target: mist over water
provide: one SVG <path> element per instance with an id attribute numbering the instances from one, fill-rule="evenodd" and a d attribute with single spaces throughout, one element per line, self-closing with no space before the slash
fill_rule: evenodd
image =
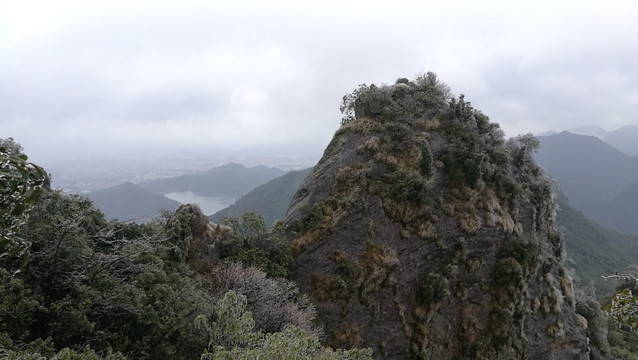
<path id="1" fill-rule="evenodd" d="M 205 215 L 211 215 L 231 205 L 235 202 L 235 198 L 226 196 L 204 196 L 196 194 L 191 191 L 185 192 L 175 192 L 163 194 L 168 198 L 179 202 L 183 204 L 198 204 Z"/>

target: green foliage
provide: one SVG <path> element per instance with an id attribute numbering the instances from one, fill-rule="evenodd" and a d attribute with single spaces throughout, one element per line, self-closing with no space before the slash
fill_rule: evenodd
<path id="1" fill-rule="evenodd" d="M 431 177 L 433 173 L 433 159 L 430 147 L 428 143 L 425 143 L 422 148 L 421 151 L 420 169 L 423 176 L 427 178 Z"/>
<path id="2" fill-rule="evenodd" d="M 540 252 L 540 248 L 538 245 L 538 240 L 532 235 L 526 236 L 528 237 L 514 239 L 505 242 L 502 246 L 497 255 L 499 259 L 507 258 L 509 257 L 515 260 L 524 268 L 532 268 L 538 260 L 538 256 Z"/>
<path id="3" fill-rule="evenodd" d="M 22 230 L 32 241 L 31 258 L 20 275 L 9 279 L 6 271 L 2 270 L 2 291 L 11 296 L 2 296 L 0 303 L 0 330 L 5 332 L 15 341 L 26 342 L 50 337 L 57 350 L 87 345 L 101 354 L 110 349 L 133 358 L 169 358 L 197 353 L 204 346 L 203 339 L 194 335 L 193 319 L 196 315 L 210 313 L 211 296 L 204 290 L 202 278 L 184 275 L 184 264 L 174 262 L 167 256 L 172 245 L 166 241 L 159 225 L 143 225 L 109 223 L 87 198 L 55 191 L 44 193 L 41 200 L 33 207 L 30 218 Z"/>
<path id="4" fill-rule="evenodd" d="M 285 236 L 285 230 L 282 224 L 278 223 L 272 228 L 268 228 L 262 215 L 252 212 L 246 212 L 239 218 L 224 218 L 221 222 L 233 229 L 235 237 L 230 243 L 222 243 L 222 258 L 232 261 L 240 261 L 246 266 L 254 266 L 265 271 L 270 277 L 283 277 L 287 276 L 289 268 L 293 262 L 292 252 L 290 244 Z"/>
<path id="5" fill-rule="evenodd" d="M 27 161 L 28 157 L 21 153 L 22 147 L 11 138 L 5 139 L 0 139 L 0 258 L 22 256 L 26 262 L 28 255 L 31 242 L 17 235 L 19 228 L 26 222 L 30 208 L 35 204 L 41 194 L 46 175 L 42 168 Z"/>
<path id="6" fill-rule="evenodd" d="M 181 204 L 173 215 L 168 218 L 165 229 L 169 236 L 169 240 L 173 245 L 170 250 L 172 258 L 180 262 L 183 262 L 193 258 L 192 249 L 196 248 L 198 244 L 203 241 L 202 236 L 205 232 L 208 225 L 208 221 L 197 205 L 187 204 Z"/>
<path id="7" fill-rule="evenodd" d="M 292 358 L 298 353 L 320 358 L 362 358 L 355 355 L 369 352 L 336 352 L 322 347 L 317 336 L 322 330 L 314 324 L 315 308 L 291 281 L 276 277 L 285 275 L 292 260 L 282 224 L 267 229 L 262 217 L 251 212 L 228 222 L 236 236 L 226 250 L 239 250 L 231 255 L 245 263 L 255 263 L 268 271 L 272 278 L 256 268 L 243 268 L 238 263 L 218 263 L 218 258 L 210 258 L 204 273 L 192 259 L 200 259 L 215 230 L 196 207 L 185 206 L 173 214 L 166 214 L 164 224 L 158 221 L 142 225 L 106 221 L 103 215 L 87 198 L 58 191 L 46 191 L 31 210 L 30 216 L 18 235 L 32 239 L 31 256 L 21 272 L 12 275 L 8 268 L 14 264 L 6 260 L 0 269 L 0 357 L 20 359 L 58 358 L 63 359 L 114 359 L 197 358 L 206 347 L 212 335 L 217 345 L 228 345 L 227 350 L 215 353 L 223 358 L 237 354 L 275 354 L 266 358 Z M 254 318 L 240 307 L 235 311 L 219 293 L 231 289 L 250 296 L 244 300 L 255 314 Z M 197 329 L 195 319 L 199 316 L 215 321 L 206 332 Z M 237 346 L 256 341 L 264 345 L 261 353 L 253 346 L 240 350 Z"/>
<path id="8" fill-rule="evenodd" d="M 254 332 L 255 322 L 250 312 L 246 310 L 247 302 L 246 297 L 235 293 L 234 291 L 229 291 L 219 300 L 215 306 L 213 322 L 210 325 L 206 323 L 206 318 L 201 315 L 196 319 L 199 327 L 203 327 L 208 333 L 209 340 L 208 347 L 214 346 L 215 349 L 223 348 L 246 347 L 255 342 L 260 336 L 259 332 Z"/>
<path id="9" fill-rule="evenodd" d="M 220 211 L 209 217 L 212 222 L 217 222 L 224 217 L 240 217 L 245 211 L 252 211 L 262 214 L 267 224 L 270 226 L 275 223 L 278 219 L 282 219 L 285 214 L 292 199 L 303 180 L 308 176 L 312 168 L 309 168 L 304 170 L 292 171 L 284 175 L 258 187 L 247 193 L 235 201 L 233 205 Z"/>
<path id="10" fill-rule="evenodd" d="M 300 226 L 302 231 L 310 231 L 315 229 L 319 227 L 322 223 L 324 219 L 323 211 L 320 204 L 314 204 L 312 205 L 304 204 L 300 210 L 302 217 Z"/>
<path id="11" fill-rule="evenodd" d="M 507 173 L 507 164 L 508 156 L 503 146 L 503 133 L 500 129 L 498 124 L 490 123 L 488 117 L 472 107 L 470 102 L 466 102 L 463 94 L 457 100 L 453 98 L 449 103 L 449 109 L 445 115 L 446 121 L 441 124 L 445 127 L 446 142 L 441 159 L 452 183 L 458 185 L 466 185 L 473 189 L 477 186 L 479 179 L 487 176 L 490 181 L 494 175 Z"/>
<path id="12" fill-rule="evenodd" d="M 448 289 L 448 283 L 447 279 L 439 274 L 433 273 L 429 273 L 424 282 L 421 288 L 419 295 L 419 300 L 421 304 L 426 305 L 435 303 L 440 302 L 446 298 L 450 293 Z"/>
<path id="13" fill-rule="evenodd" d="M 620 328 L 616 325 L 614 320 L 610 319 L 607 338 L 611 347 L 611 354 L 613 359 L 618 360 L 635 360 L 638 356 L 638 344 L 635 333 L 625 328 Z"/>
<path id="14" fill-rule="evenodd" d="M 593 347 L 594 347 L 603 354 L 608 355 L 611 351 L 609 342 L 608 341 L 608 321 L 600 305 L 595 298 L 595 291 L 593 283 L 592 281 L 587 287 L 580 289 L 576 289 L 576 312 L 587 320 L 587 335 Z"/>
<path id="15" fill-rule="evenodd" d="M 566 250 L 570 257 L 574 259 L 573 265 L 576 272 L 575 283 L 581 286 L 586 286 L 590 281 L 594 281 L 598 293 L 605 294 L 613 292 L 615 282 L 601 279 L 601 273 L 611 274 L 622 269 L 628 264 L 638 264 L 638 238 L 625 235 L 609 230 L 598 225 L 570 206 L 565 196 L 558 192 L 557 197 L 558 207 L 556 221 L 558 226 L 563 230 Z"/>
<path id="16" fill-rule="evenodd" d="M 196 320 L 197 326 L 208 334 L 208 348 L 201 358 L 206 359 L 295 359 L 301 358 L 330 360 L 335 359 L 370 359 L 372 354 L 371 349 L 334 350 L 322 346 L 318 337 L 309 335 L 297 327 L 289 325 L 279 332 L 266 334 L 254 329 L 254 321 L 251 314 L 246 309 L 247 299 L 243 296 L 230 291 L 218 302 L 215 308 L 215 318 L 210 321 L 203 316 L 199 316 Z"/>
<path id="17" fill-rule="evenodd" d="M 418 205 L 422 205 L 426 203 L 427 199 L 427 184 L 421 175 L 415 172 L 404 170 L 400 170 L 393 173 L 392 174 L 389 180 L 390 185 L 387 196 L 392 199 L 399 202 L 407 201 L 412 202 Z"/>
<path id="18" fill-rule="evenodd" d="M 14 277 L 4 269 L 0 268 L 0 299 L 0 320 L 0 332 L 4 332 L 14 339 L 21 341 L 27 340 L 30 334 L 30 330 L 35 321 L 35 314 L 44 310 L 42 307 L 43 299 L 24 283 L 22 279 Z"/>
<path id="19" fill-rule="evenodd" d="M 494 267 L 493 273 L 493 277 L 496 284 L 503 285 L 515 285 L 519 283 L 522 279 L 523 271 L 521 265 L 514 258 L 510 257 L 506 257 L 498 259 Z"/>
<path id="20" fill-rule="evenodd" d="M 336 271 L 339 276 L 343 279 L 348 280 L 346 281 L 356 279 L 359 271 L 357 264 L 352 261 L 346 257 L 337 261 L 336 266 Z"/>
<path id="21" fill-rule="evenodd" d="M 631 289 L 625 289 L 616 294 L 609 305 L 605 307 L 605 311 L 612 317 L 618 326 L 625 326 L 638 335 L 638 300 L 632 294 Z"/>
<path id="22" fill-rule="evenodd" d="M 374 119 L 381 122 L 385 122 L 390 120 L 405 119 L 422 116 L 424 113 L 443 108 L 450 97 L 449 87 L 439 81 L 434 73 L 428 72 L 417 77 L 414 83 L 404 78 L 398 79 L 394 86 L 381 86 L 361 84 L 357 89 L 343 97 L 340 109 L 343 115 L 341 124 L 345 125 L 363 117 Z"/>
<path id="23" fill-rule="evenodd" d="M 44 340 L 39 339 L 31 343 L 22 345 L 18 347 L 9 339 L 6 344 L 0 343 L 0 358 L 7 360 L 44 360 L 48 359 L 57 360 L 127 360 L 123 354 L 115 352 L 109 349 L 102 354 L 99 354 L 87 346 L 82 347 L 79 351 L 67 348 L 64 348 L 56 352 L 54 345 L 50 339 Z M 0 338 L 2 337 L 2 333 L 0 333 Z"/>

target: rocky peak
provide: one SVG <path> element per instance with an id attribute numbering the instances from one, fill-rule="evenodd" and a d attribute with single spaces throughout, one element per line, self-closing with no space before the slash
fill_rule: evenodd
<path id="1" fill-rule="evenodd" d="M 535 138 L 526 135 L 506 142 L 501 129 L 462 97 L 453 98 L 446 86 L 429 73 L 412 81 L 400 79 L 392 86 L 362 86 L 344 98 L 342 123 L 320 161 L 298 190 L 284 220 L 289 229 L 295 255 L 294 276 L 301 289 L 317 302 L 319 313 L 329 335 L 329 346 L 348 348 L 357 346 L 372 347 L 377 358 L 460 359 L 590 359 L 585 319 L 575 313 L 572 280 L 565 270 L 563 241 L 555 226 L 552 184 L 529 155 L 539 146 Z"/>

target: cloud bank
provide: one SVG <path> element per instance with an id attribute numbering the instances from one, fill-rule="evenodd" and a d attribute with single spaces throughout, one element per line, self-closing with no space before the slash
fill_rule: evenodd
<path id="1" fill-rule="evenodd" d="M 404 0 L 390 3 L 327 1 L 313 6 L 298 2 L 106 1 L 1 1 L 0 6 L 0 137 L 12 136 L 23 145 L 34 161 L 47 162 L 71 157 L 146 156 L 150 153 L 231 154 L 252 149 L 269 149 L 280 154 L 319 157 L 338 126 L 340 98 L 361 83 L 391 83 L 399 77 L 413 77 L 420 72 L 433 71 L 458 94 L 466 93 L 466 99 L 503 127 L 508 136 L 596 124 L 609 130 L 638 121 L 638 69 L 634 64 L 638 54 L 638 3 L 631 1 L 584 1 L 511 3 L 507 2 L 427 2 L 417 5 Z"/>

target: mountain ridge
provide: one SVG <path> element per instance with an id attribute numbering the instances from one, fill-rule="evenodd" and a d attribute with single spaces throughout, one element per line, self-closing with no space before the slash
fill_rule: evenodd
<path id="1" fill-rule="evenodd" d="M 130 182 L 126 182 L 109 188 L 88 193 L 87 195 L 105 215 L 109 219 L 117 219 L 125 221 L 133 220 L 136 221 L 146 221 L 158 216 L 159 209 L 165 209 L 171 211 L 176 210 L 180 203 L 167 198 L 161 194 L 156 194 Z"/>
<path id="2" fill-rule="evenodd" d="M 277 220 L 281 219 L 285 213 L 294 194 L 301 183 L 313 168 L 289 172 L 262 185 L 252 190 L 236 200 L 234 204 L 209 216 L 209 220 L 213 222 L 217 222 L 224 217 L 240 217 L 245 211 L 252 211 L 261 214 L 268 225 L 272 225 Z"/>
<path id="3" fill-rule="evenodd" d="M 554 179 L 569 200 L 571 206 L 581 211 L 588 217 L 610 229 L 633 235 L 638 235 L 638 225 L 635 221 L 638 216 L 638 203 L 627 202 L 627 191 L 632 194 L 631 190 L 638 182 L 638 158 L 627 155 L 596 137 L 563 132 L 555 135 L 538 137 L 541 143 L 540 151 L 535 155 L 535 159 Z"/>
<path id="4" fill-rule="evenodd" d="M 243 165 L 235 163 L 230 163 L 212 168 L 207 171 L 193 174 L 182 175 L 174 177 L 143 181 L 140 185 L 150 191 L 164 194 L 174 192 L 181 192 L 190 191 L 199 195 L 210 196 L 216 196 L 220 195 L 237 197 L 247 192 L 264 183 L 284 174 L 285 171 L 275 168 L 271 168 L 263 166 L 247 167 Z"/>

